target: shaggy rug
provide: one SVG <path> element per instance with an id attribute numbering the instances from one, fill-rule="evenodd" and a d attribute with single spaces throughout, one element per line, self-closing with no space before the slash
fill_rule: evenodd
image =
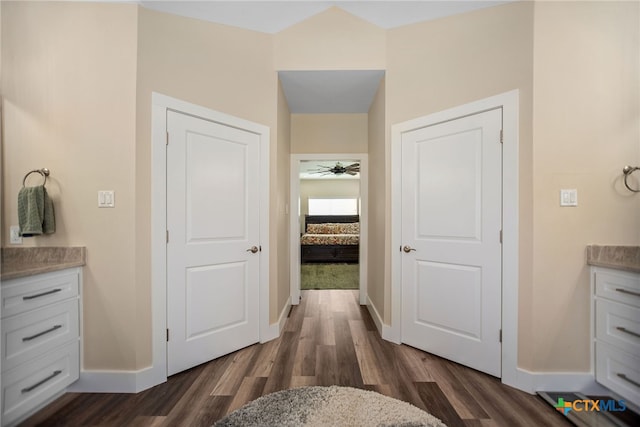
<path id="1" fill-rule="evenodd" d="M 301 289 L 359 289 L 359 264 L 325 264 L 321 263 L 317 264 L 301 264 Z"/>
<path id="2" fill-rule="evenodd" d="M 214 424 L 215 427 L 282 426 L 393 426 L 413 427 L 417 426 L 446 427 L 439 419 L 408 403 L 385 396 L 375 392 L 347 387 L 333 386 L 329 387 L 311 386 L 275 392 L 259 398 L 238 409 Z"/>

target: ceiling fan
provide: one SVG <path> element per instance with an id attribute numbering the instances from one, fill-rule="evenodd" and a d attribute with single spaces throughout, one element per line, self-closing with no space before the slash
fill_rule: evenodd
<path id="1" fill-rule="evenodd" d="M 327 175 L 332 174 L 337 175 L 341 175 L 346 174 L 354 176 L 360 172 L 360 163 L 354 163 L 350 165 L 345 166 L 340 162 L 336 162 L 335 166 L 318 165 L 321 169 L 309 172 L 318 174 Z"/>

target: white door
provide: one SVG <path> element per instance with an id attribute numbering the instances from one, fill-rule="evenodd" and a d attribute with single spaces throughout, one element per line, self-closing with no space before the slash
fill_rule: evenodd
<path id="1" fill-rule="evenodd" d="M 254 133 L 187 115 L 169 111 L 167 118 L 168 143 L 167 150 L 167 224 L 169 240 L 167 244 L 167 321 L 169 337 L 167 348 L 168 376 L 255 343 L 259 340 L 259 185 L 259 163 L 260 157 L 259 136 Z"/>
<path id="2" fill-rule="evenodd" d="M 500 141 L 502 109 L 495 109 L 415 130 L 402 135 L 402 341 L 407 344 L 495 376 L 501 376 L 501 275 L 502 145 Z"/>

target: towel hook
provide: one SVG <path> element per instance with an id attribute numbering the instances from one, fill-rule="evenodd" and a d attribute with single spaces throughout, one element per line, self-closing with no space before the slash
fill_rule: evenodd
<path id="1" fill-rule="evenodd" d="M 29 171 L 24 177 L 23 180 L 22 186 L 25 187 L 26 180 L 29 175 L 33 173 L 39 173 L 44 179 L 43 185 L 47 184 L 46 183 L 46 180 L 50 173 L 49 169 L 45 168 L 40 168 L 42 169 L 37 169 Z"/>
<path id="2" fill-rule="evenodd" d="M 634 189 L 629 185 L 627 180 L 630 175 L 634 172 L 638 170 L 640 170 L 640 167 L 633 167 L 629 165 L 628 165 L 623 168 L 624 178 L 624 183 L 628 190 L 629 190 L 636 193 L 640 191 L 640 189 Z"/>

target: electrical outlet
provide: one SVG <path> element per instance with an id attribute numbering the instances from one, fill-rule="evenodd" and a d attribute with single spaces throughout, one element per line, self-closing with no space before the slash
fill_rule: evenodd
<path id="1" fill-rule="evenodd" d="M 11 226 L 10 227 L 10 243 L 13 244 L 23 244 L 22 237 L 20 234 L 20 227 L 15 225 Z"/>

